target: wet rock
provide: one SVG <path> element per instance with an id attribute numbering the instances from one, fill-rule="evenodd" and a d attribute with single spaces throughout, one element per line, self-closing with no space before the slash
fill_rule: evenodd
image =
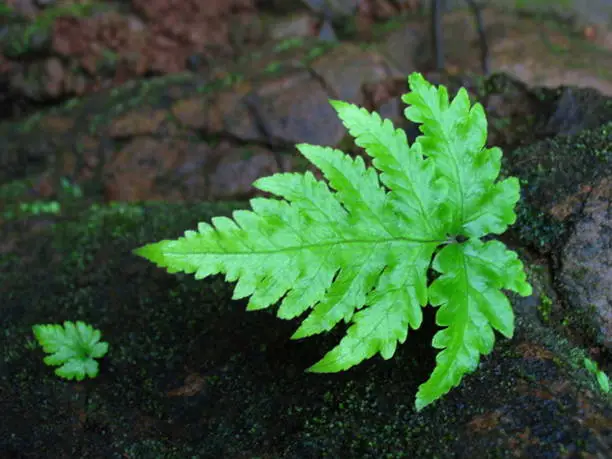
<path id="1" fill-rule="evenodd" d="M 340 17 L 352 15 L 356 10 L 360 1 L 361 0 L 304 0 L 304 3 L 308 5 L 315 12 L 323 14 L 329 18 L 336 17 Z"/>
<path id="2" fill-rule="evenodd" d="M 238 91 L 226 91 L 222 92 L 213 99 L 208 109 L 207 119 L 209 120 L 207 127 L 207 132 L 214 134 L 218 134 L 224 132 L 242 142 L 247 142 L 264 143 L 266 140 L 265 133 L 259 128 L 257 120 L 254 113 L 247 105 L 245 98 L 250 88 L 241 87 Z"/>
<path id="3" fill-rule="evenodd" d="M 512 174 L 518 173 L 525 179 L 524 193 L 530 204 L 559 222 L 578 218 L 585 200 L 593 186 L 612 171 L 611 160 L 612 153 L 609 148 L 610 136 L 610 123 L 585 131 L 575 136 L 559 136 L 519 148 L 509 153 L 508 158 L 509 167 Z M 547 243 L 541 245 L 549 248 L 563 240 L 553 236 Z"/>
<path id="4" fill-rule="evenodd" d="M 412 404 L 418 387 L 431 373 L 435 356 L 430 341 L 436 330 L 430 315 L 421 330 L 412 332 L 389 361 L 375 357 L 344 373 L 311 375 L 302 371 L 338 342 L 340 334 L 333 332 L 299 341 L 289 340 L 298 322 L 281 320 L 266 311 L 244 312 L 246 300 L 231 300 L 233 286 L 220 276 L 197 281 L 190 275 L 171 275 L 134 256 L 131 250 L 148 242 L 177 237 L 216 216 L 229 216 L 233 210 L 245 209 L 245 203 L 196 203 L 98 206 L 46 222 L 32 220 L 15 227 L 10 257 L 0 257 L 0 284 L 3 288 L 3 332 L 6 339 L 0 340 L 0 394 L 4 422 L 0 423 L 0 450 L 31 457 L 70 457 L 76 446 L 82 456 L 120 457 L 123 451 L 136 452 L 139 457 L 264 457 L 389 457 L 440 458 L 610 457 L 612 407 L 609 397 L 600 392 L 593 377 L 582 368 L 583 349 L 571 346 L 562 336 L 518 312 L 513 340 L 497 338 L 493 353 L 481 359 L 479 367 L 443 398 L 417 414 Z M 58 322 L 75 314 L 75 309 L 101 330 L 112 351 L 102 361 L 97 379 L 76 385 L 59 380 L 42 361 L 43 353 L 24 345 L 19 338 L 28 333 L 32 323 Z M 160 442 L 160 431 L 173 433 Z M 7 248 L 2 237 L 0 250 Z"/>
<path id="5" fill-rule="evenodd" d="M 38 126 L 39 129 L 50 136 L 63 137 L 67 134 L 71 133 L 75 126 L 75 119 L 68 116 L 60 116 L 49 114 L 41 117 Z"/>
<path id="6" fill-rule="evenodd" d="M 61 55 L 64 67 L 63 89 L 59 96 L 47 96 L 52 100 L 107 88 L 143 75 L 176 73 L 189 68 L 206 74 L 221 61 L 258 50 L 267 36 L 284 37 L 310 37 L 314 33 L 312 21 L 314 14 L 304 2 L 257 2 L 257 7 L 278 13 L 295 12 L 299 17 L 293 25 L 282 26 L 284 19 L 260 21 L 254 2 L 250 0 L 227 2 L 215 1 L 200 11 L 196 1 L 179 2 L 169 9 L 165 0 L 136 2 L 133 11 L 126 13 L 115 4 L 99 3 L 90 8 L 71 6 L 62 17 L 55 17 L 63 3 L 37 10 L 30 22 L 10 21 L 0 39 L 5 55 L 17 58 L 26 54 L 33 67 L 16 65 L 21 74 L 10 89 L 19 96 L 45 98 L 44 72 L 35 71 L 42 61 L 53 57 L 51 51 Z M 610 67 L 609 53 L 592 54 L 583 52 L 587 45 L 563 29 L 522 17 L 518 19 L 505 11 L 490 8 L 485 11 L 485 22 L 489 36 L 493 70 L 510 72 L 531 84 L 545 84 L 555 87 L 566 82 L 593 86 L 605 92 L 610 92 L 609 78 L 605 69 Z M 396 16 L 402 11 L 413 11 L 417 6 L 414 1 L 362 0 L 354 15 L 340 21 L 348 30 L 339 29 L 333 33 L 343 38 L 368 37 L 380 40 L 386 56 L 395 69 L 405 74 L 416 68 L 425 69 L 430 61 L 429 33 L 421 17 L 408 16 L 406 22 L 389 35 L 373 28 L 374 23 Z M 445 43 L 449 60 L 449 71 L 479 70 L 477 38 L 469 12 L 459 11 L 444 15 Z M 313 7 L 318 11 L 325 6 L 341 15 L 354 8 L 353 1 L 313 2 Z M 52 17 L 52 27 L 38 27 L 49 22 Z M 51 93 L 56 94 L 58 85 L 54 83 Z"/>
<path id="7" fill-rule="evenodd" d="M 37 8 L 34 0 L 9 0 L 6 4 L 17 12 L 25 16 L 29 17 L 33 16 L 37 13 L 38 9 Z"/>
<path id="8" fill-rule="evenodd" d="M 46 7 L 54 5 L 56 2 L 56 0 L 35 0 L 36 5 L 40 7 Z"/>
<path id="9" fill-rule="evenodd" d="M 507 9 L 491 8 L 483 9 L 483 19 L 488 42 L 492 73 L 506 73 L 532 86 L 544 86 L 555 88 L 563 85 L 594 88 L 605 94 L 612 94 L 612 78 L 607 69 L 612 68 L 612 54 L 603 48 L 596 48 L 569 26 L 550 19 L 540 19 L 536 16 L 518 16 Z M 461 0 L 462 10 L 445 13 L 443 19 L 444 48 L 447 61 L 447 70 L 455 73 L 480 72 L 479 51 L 480 42 L 471 13 L 465 7 L 465 3 Z M 431 43 L 429 34 L 425 34 L 417 64 L 421 68 L 431 67 Z"/>
<path id="10" fill-rule="evenodd" d="M 0 35 L 0 49 L 4 56 L 14 60 L 18 60 L 28 56 L 31 60 L 41 56 L 50 58 L 49 53 L 51 46 L 51 35 L 49 27 L 44 24 L 29 24 L 30 19 L 26 17 L 14 14 L 16 15 L 2 17 L 7 23 L 3 26 Z"/>
<path id="11" fill-rule="evenodd" d="M 126 96 L 117 90 L 93 96 L 50 117 L 34 118 L 16 129 L 7 127 L 4 153 L 40 148 L 31 131 L 52 136 L 57 151 L 69 152 L 77 158 L 69 164 L 83 164 L 78 158 L 81 153 L 74 138 L 88 131 L 99 144 L 95 150 L 101 164 L 117 153 L 116 140 L 129 142 L 137 137 L 154 135 L 163 138 L 197 138 L 206 143 L 208 139 L 228 139 L 237 144 L 245 143 L 278 151 L 294 151 L 294 144 L 302 142 L 334 146 L 344 137 L 345 131 L 327 101 L 330 97 L 348 100 L 382 112 L 384 116 L 399 121 L 398 126 L 411 130 L 402 120 L 399 96 L 406 90 L 405 75 L 394 77 L 395 71 L 384 55 L 349 45 L 341 45 L 323 52 L 329 53 L 310 61 L 295 61 L 313 48 L 279 49 L 276 45 L 263 49 L 255 62 L 245 61 L 221 75 L 223 79 L 214 81 L 194 75 L 154 82 L 126 85 Z M 515 120 L 510 124 L 523 122 L 537 110 L 552 114 L 558 95 L 553 91 L 538 93 L 544 101 L 540 106 L 534 105 L 538 99 L 517 82 L 498 76 L 487 82 L 485 107 L 492 112 L 491 132 L 516 132 L 515 137 L 527 141 L 524 131 L 508 129 L 507 117 Z M 38 164 L 55 168 L 58 164 L 52 153 L 47 156 L 32 152 L 21 157 L 38 158 Z M 451 89 L 471 83 L 455 77 L 452 81 L 442 81 Z M 96 177 L 90 169 L 72 171 L 79 177 Z M 596 122 L 598 111 L 584 111 L 590 118 L 585 128 Z M 137 196 L 159 195 L 154 185 Z M 275 61 L 279 70 L 274 73 L 267 71 Z M 477 97 L 480 90 L 476 84 L 471 91 Z M 61 120 L 57 130 L 53 131 L 55 120 Z M 597 99 L 583 98 L 592 105 Z M 5 167 L 4 172 L 13 170 L 20 177 L 16 169 Z M 120 192 L 111 192 L 111 196 L 122 196 Z M 71 126 L 68 131 L 62 126 Z M 541 120 L 536 124 L 548 123 Z"/>
<path id="12" fill-rule="evenodd" d="M 91 75 L 98 75 L 102 78 L 112 78 L 120 71 L 129 71 L 131 75 L 141 75 L 152 63 L 152 50 L 147 48 L 147 32 L 142 21 L 132 15 L 122 15 L 111 10 L 91 17 L 80 18 L 70 17 L 63 17 L 56 20 L 53 31 L 53 51 L 68 59 L 75 60 L 82 68 Z"/>
<path id="13" fill-rule="evenodd" d="M 246 97 L 246 103 L 254 117 L 258 127 L 267 142 L 273 145 L 288 146 L 303 142 L 324 145 L 336 145 L 344 135 L 344 129 L 335 112 L 329 104 L 328 100 L 330 96 L 322 82 L 306 71 L 293 73 L 264 83 Z"/>
<path id="14" fill-rule="evenodd" d="M 51 58 L 46 60 L 44 64 L 45 74 L 44 78 L 46 95 L 51 98 L 56 98 L 62 94 L 63 90 L 63 84 L 65 77 L 64 69 L 62 63 L 59 58 Z"/>
<path id="15" fill-rule="evenodd" d="M 63 82 L 64 96 L 69 95 L 81 96 L 86 93 L 86 91 L 90 85 L 86 76 L 76 73 L 68 72 L 64 74 Z"/>
<path id="16" fill-rule="evenodd" d="M 395 126 L 404 128 L 409 124 L 414 124 L 408 122 L 403 115 L 403 104 L 400 97 L 408 91 L 407 78 L 389 78 L 385 80 L 375 83 L 366 83 L 363 88 L 364 102 L 363 106 L 371 111 L 375 110 L 383 117 L 391 120 Z M 409 139 L 414 139 L 409 136 Z"/>
<path id="17" fill-rule="evenodd" d="M 595 345 L 611 349 L 612 337 L 610 323 L 612 312 L 612 287 L 610 265 L 612 258 L 612 247 L 610 240 L 612 221 L 610 212 L 612 189 L 612 124 L 606 123 L 597 128 L 586 130 L 574 135 L 559 135 L 513 151 L 508 156 L 511 174 L 521 177 L 523 200 L 519 206 L 517 228 L 522 240 L 530 243 L 545 253 L 551 254 L 558 267 L 559 292 L 563 292 L 567 307 L 564 322 L 570 330 Z"/>
<path id="18" fill-rule="evenodd" d="M 228 20 L 228 41 L 234 50 L 234 54 L 240 54 L 240 50 L 261 43 L 266 36 L 263 24 L 259 15 L 253 12 L 230 16 Z"/>
<path id="19" fill-rule="evenodd" d="M 376 49 L 385 55 L 393 65 L 398 72 L 407 75 L 417 70 L 416 66 L 418 61 L 417 55 L 421 50 L 421 45 L 424 38 L 424 28 L 412 23 L 408 23 L 398 28 L 385 36 L 381 43 L 377 44 Z"/>
<path id="20" fill-rule="evenodd" d="M 173 190 L 173 194 L 162 195 L 155 187 L 156 183 L 160 180 L 178 165 L 180 155 L 185 148 L 184 141 L 170 139 L 162 141 L 149 137 L 137 137 L 128 143 L 120 150 L 113 154 L 109 162 L 103 167 L 104 183 L 104 194 L 107 201 L 137 201 L 147 199 L 158 199 L 174 201 L 181 199 L 178 190 Z"/>
<path id="21" fill-rule="evenodd" d="M 192 129 L 213 132 L 217 132 L 221 129 L 221 125 L 213 126 L 209 116 L 209 109 L 212 97 L 208 96 L 195 97 L 178 101 L 171 108 L 172 115 L 177 118 L 180 123 L 185 126 Z"/>
<path id="22" fill-rule="evenodd" d="M 212 1 L 208 2 L 205 8 L 201 8 L 198 1 L 194 0 L 185 1 L 175 5 L 169 5 L 163 0 L 135 0 L 133 4 L 136 10 L 142 14 L 149 22 L 149 43 L 159 50 L 161 58 L 154 68 L 158 71 L 162 71 L 158 64 L 171 59 L 174 54 L 181 57 L 182 63 L 177 61 L 175 65 L 180 65 L 179 70 L 184 70 L 186 62 L 186 57 L 195 52 L 203 52 L 215 55 L 215 49 L 225 54 L 234 54 L 230 41 L 230 34 L 236 27 L 232 28 L 230 22 L 234 20 L 240 20 L 239 15 L 246 15 L 244 24 L 251 24 L 255 19 L 252 15 L 254 8 L 252 0 Z M 249 27 L 239 27 L 239 32 L 251 31 L 239 41 L 241 47 L 246 42 L 256 41 L 259 35 L 258 29 Z M 166 66 L 171 73 L 178 70 L 171 70 Z"/>
<path id="23" fill-rule="evenodd" d="M 601 93 L 595 89 L 586 88 L 578 89 L 567 86 L 553 90 L 542 90 L 542 97 L 554 101 L 550 110 L 550 117 L 543 128 L 543 135 L 569 135 L 576 134 L 585 129 L 596 127 L 612 119 L 612 99 L 601 97 Z"/>
<path id="24" fill-rule="evenodd" d="M 28 99 L 39 102 L 44 100 L 46 95 L 44 77 L 46 70 L 43 62 L 36 62 L 34 63 L 22 65 L 20 70 L 15 71 L 10 78 L 11 89 L 16 92 L 21 94 Z"/>
<path id="25" fill-rule="evenodd" d="M 172 202 L 198 200 L 238 199 L 253 196 L 252 184 L 257 178 L 278 172 L 283 168 L 291 168 L 291 160 L 286 154 L 279 165 L 277 158 L 271 151 L 257 146 L 239 147 L 226 142 L 216 145 L 178 140 L 160 141 L 150 137 L 138 137 L 129 143 L 112 157 L 103 169 L 105 199 L 111 201 L 163 200 Z"/>
<path id="26" fill-rule="evenodd" d="M 560 257 L 559 284 L 565 293 L 572 307 L 579 311 L 582 323 L 578 325 L 592 331 L 591 337 L 598 344 L 612 350 L 612 173 L 588 189 L 582 201 L 580 216 L 573 228 Z M 610 138 L 612 146 L 612 134 Z"/>
<path id="27" fill-rule="evenodd" d="M 305 13 L 299 13 L 288 17 L 279 19 L 275 18 L 269 18 L 270 24 L 268 27 L 268 32 L 271 39 L 278 40 L 294 37 L 306 37 L 313 36 L 316 22 L 312 15 Z"/>
<path id="28" fill-rule="evenodd" d="M 66 81 L 53 83 L 50 93 L 65 97 L 116 85 L 129 79 L 149 73 L 160 74 L 176 73 L 186 69 L 191 56 L 200 54 L 208 59 L 233 56 L 244 47 L 256 43 L 263 38 L 263 30 L 250 0 L 208 2 L 207 8 L 200 8 L 197 1 L 180 2 L 168 8 L 165 1 L 147 2 L 134 1 L 134 10 L 125 12 L 115 4 L 103 3 L 50 5 L 41 9 L 34 7 L 33 14 L 27 18 L 19 17 L 8 22 L 0 35 L 0 48 L 6 57 L 17 59 L 28 55 L 28 64 L 21 70 L 29 74 L 17 76 L 12 89 L 28 97 L 45 97 L 40 91 L 33 91 L 33 87 L 45 87 L 44 73 L 32 71 L 41 66 L 43 61 L 61 55 Z M 81 72 L 93 78 L 92 84 L 82 85 Z M 34 78 L 27 86 L 22 82 Z"/>
<path id="29" fill-rule="evenodd" d="M 108 135 L 113 138 L 127 138 L 145 135 L 150 135 L 158 132 L 162 124 L 167 119 L 167 113 L 162 110 L 148 110 L 144 109 L 140 111 L 131 112 L 123 116 L 112 121 L 108 129 Z"/>
<path id="30" fill-rule="evenodd" d="M 316 75 L 324 81 L 332 97 L 361 105 L 364 103 L 364 99 L 361 89 L 364 84 L 383 80 L 388 77 L 399 76 L 387 60 L 380 54 L 370 51 L 364 51 L 355 45 L 347 44 L 342 44 L 314 61 L 310 66 Z"/>
<path id="31" fill-rule="evenodd" d="M 506 151 L 510 151 L 521 145 L 529 144 L 541 139 L 542 132 L 535 126 L 545 124 L 548 120 L 543 120 L 548 110 L 534 94 L 532 90 L 524 83 L 503 73 L 497 73 L 471 86 L 472 90 L 476 97 L 481 98 L 487 114 L 489 131 L 488 144 L 500 146 Z"/>
<path id="32" fill-rule="evenodd" d="M 324 18 L 321 22 L 318 28 L 318 32 L 317 36 L 321 41 L 330 43 L 334 43 L 339 42 L 330 20 Z"/>
<path id="33" fill-rule="evenodd" d="M 252 183 L 258 178 L 291 169 L 290 155 L 283 155 L 283 162 L 279 165 L 275 156 L 269 150 L 259 147 L 246 147 L 238 148 L 230 146 L 225 146 L 220 145 L 216 154 L 219 158 L 213 173 L 209 175 L 209 189 L 206 196 L 216 199 L 243 199 L 253 196 Z"/>

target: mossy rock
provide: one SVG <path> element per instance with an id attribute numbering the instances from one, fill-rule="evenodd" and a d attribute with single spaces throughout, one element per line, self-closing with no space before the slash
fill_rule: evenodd
<path id="1" fill-rule="evenodd" d="M 34 458 L 65 457 L 161 457 L 165 458 L 254 457 L 407 457 L 514 457 L 521 453 L 530 457 L 557 457 L 563 454 L 610 454 L 601 441 L 612 416 L 612 401 L 598 392 L 593 378 L 579 366 L 585 352 L 573 348 L 556 334 L 519 314 L 514 340 L 499 339 L 493 352 L 460 386 L 419 414 L 412 408 L 416 390 L 433 369 L 435 355 L 430 343 L 435 330 L 431 308 L 426 308 L 425 322 L 387 362 L 377 357 L 340 374 L 309 374 L 302 372 L 339 341 L 342 330 L 296 342 L 288 339 L 299 322 L 278 320 L 270 311 L 244 312 L 245 300 L 230 301 L 232 287 L 219 276 L 199 281 L 188 275 L 172 275 L 131 254 L 133 249 L 151 241 L 174 238 L 215 215 L 229 215 L 233 209 L 246 207 L 246 203 L 201 203 L 197 204 L 120 204 L 96 206 L 70 216 L 35 217 L 10 224 L 5 234 L 12 234 L 12 257 L 0 259 L 0 279 L 4 338 L 0 343 L 0 398 L 3 408 L 3 421 L 0 425 L 0 452 Z M 101 330 L 110 347 L 96 379 L 73 384 L 59 379 L 42 362 L 42 351 L 33 348 L 32 324 L 58 322 L 81 319 Z"/>

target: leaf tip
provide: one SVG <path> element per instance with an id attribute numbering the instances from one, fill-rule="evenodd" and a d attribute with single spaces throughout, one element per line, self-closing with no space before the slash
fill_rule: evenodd
<path id="1" fill-rule="evenodd" d="M 417 412 L 421 412 L 426 406 L 430 405 L 433 401 L 431 400 L 427 400 L 421 397 L 417 394 L 414 405 Z"/>
<path id="2" fill-rule="evenodd" d="M 337 111 L 341 110 L 342 109 L 352 104 L 349 103 L 341 100 L 333 99 L 328 99 L 329 102 L 332 107 Z"/>

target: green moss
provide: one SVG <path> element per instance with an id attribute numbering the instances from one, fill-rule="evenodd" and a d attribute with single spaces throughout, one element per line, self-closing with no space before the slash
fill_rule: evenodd
<path id="1" fill-rule="evenodd" d="M 411 11 L 407 14 L 397 15 L 393 16 L 387 20 L 382 22 L 375 22 L 372 26 L 372 37 L 374 41 L 382 40 L 390 33 L 405 26 L 407 20 L 414 19 L 421 19 L 425 17 L 420 9 L 415 12 Z"/>
<path id="2" fill-rule="evenodd" d="M 310 49 L 306 54 L 302 60 L 303 64 L 307 65 L 313 61 L 338 45 L 338 43 L 328 42 L 322 42 L 315 46 Z"/>
<path id="3" fill-rule="evenodd" d="M 508 163 L 518 165 L 510 168 L 509 174 L 519 176 L 524 185 L 521 190 L 522 198 L 517 207 L 517 222 L 515 228 L 522 241 L 547 253 L 563 241 L 567 235 L 570 226 L 569 219 L 557 219 L 547 212 L 555 202 L 562 202 L 565 196 L 574 196 L 580 183 L 597 183 L 599 179 L 612 170 L 612 153 L 609 147 L 609 136 L 612 129 L 612 122 L 607 122 L 596 128 L 585 130 L 573 136 L 559 136 L 516 149 L 510 153 Z"/>
<path id="4" fill-rule="evenodd" d="M 282 69 L 282 65 L 279 61 L 274 61 L 269 64 L 268 64 L 264 70 L 264 72 L 270 74 L 274 74 L 278 72 Z"/>
<path id="5" fill-rule="evenodd" d="M 106 48 L 101 49 L 101 59 L 97 60 L 96 74 L 103 77 L 108 77 L 112 78 L 115 74 L 116 68 L 120 58 L 120 54 L 115 51 Z"/>
<path id="6" fill-rule="evenodd" d="M 15 10 L 4 2 L 0 3 L 0 17 L 11 17 L 15 15 L 16 14 Z"/>
<path id="7" fill-rule="evenodd" d="M 524 242 L 542 251 L 547 252 L 551 250 L 558 242 L 564 238 L 567 233 L 567 226 L 563 223 L 555 220 L 541 211 L 523 201 L 519 201 L 516 209 L 517 217 L 517 221 L 513 228 Z"/>
<path id="8" fill-rule="evenodd" d="M 41 120 L 43 116 L 43 112 L 38 112 L 28 117 L 21 123 L 19 123 L 18 128 L 19 132 L 23 134 L 27 134 L 37 129 Z"/>
<path id="9" fill-rule="evenodd" d="M 597 328 L 594 317 L 598 316 L 597 308 L 595 305 L 591 304 L 584 308 L 571 308 L 571 310 L 566 311 L 561 322 L 565 326 L 571 329 L 576 333 L 579 333 L 583 341 L 595 345 L 601 341 L 599 334 L 601 333 Z"/>
<path id="10" fill-rule="evenodd" d="M 196 92 L 200 94 L 211 94 L 217 92 L 223 91 L 239 83 L 245 79 L 245 75 L 241 73 L 229 73 L 224 76 L 213 80 L 212 81 L 197 87 Z M 279 69 L 270 69 L 270 72 L 274 72 Z"/>
<path id="11" fill-rule="evenodd" d="M 541 319 L 545 324 L 549 323 L 552 310 L 552 299 L 545 294 L 540 294 L 540 302 L 538 306 L 538 310 Z"/>
<path id="12" fill-rule="evenodd" d="M 574 415 L 574 400 L 530 398 L 528 391 L 541 390 L 541 381 L 556 382 L 563 378 L 561 370 L 575 374 L 563 356 L 570 355 L 570 346 L 548 330 L 529 327 L 519 320 L 514 340 L 500 339 L 494 352 L 446 398 L 422 413 L 415 413 L 411 403 L 418 384 L 424 381 L 435 363 L 430 341 L 434 331 L 432 308 L 425 308 L 424 328 L 411 332 L 411 346 L 400 346 L 392 360 L 373 359 L 348 372 L 327 375 L 307 374 L 301 371 L 320 357 L 321 351 L 332 347 L 344 331 L 340 329 L 308 341 L 288 341 L 296 323 L 280 320 L 265 312 L 246 313 L 243 301 L 230 301 L 232 287 L 219 277 L 198 281 L 187 275 L 170 275 L 130 254 L 132 249 L 145 243 L 174 237 L 215 215 L 227 215 L 245 203 L 157 204 L 120 204 L 96 206 L 60 223 L 45 236 L 46 246 L 36 248 L 27 243 L 25 251 L 50 262 L 22 265 L 28 272 L 0 270 L 0 283 L 9 287 L 3 301 L 3 338 L 0 349 L 4 364 L 0 386 L 19 391 L 18 406 L 36 417 L 28 418 L 27 446 L 47 428 L 55 434 L 64 428 L 73 429 L 73 419 L 58 407 L 75 406 L 86 420 L 83 455 L 95 448 L 98 455 L 111 458 L 116 450 L 138 457 L 323 457 L 406 457 L 450 457 L 466 445 L 489 453 L 489 457 L 512 457 L 518 449 L 509 447 L 514 437 L 497 428 L 493 434 L 470 435 L 465 426 L 502 405 L 508 419 L 520 419 L 521 414 L 535 409 L 539 415 L 534 435 L 540 451 L 553 457 L 562 447 L 575 448 L 575 439 L 587 438 L 588 430 L 568 434 L 567 429 L 583 429 L 568 422 Z M 40 356 L 24 344 L 31 323 L 60 321 L 68 318 L 86 320 L 102 330 L 111 347 L 94 384 L 75 389 L 59 381 L 40 363 Z M 526 361 L 516 354 L 516 342 L 539 342 L 559 356 L 559 364 Z M 202 379 L 202 385 L 194 395 L 170 395 L 186 385 L 190 374 Z M 546 432 L 559 432 L 560 444 L 545 442 Z M 60 457 L 56 450 L 49 449 L 45 457 Z M 528 394 L 517 392 L 522 385 Z M 46 442 L 47 449 L 58 442 Z"/>
<path id="13" fill-rule="evenodd" d="M 21 180 L 16 180 L 0 185 L 0 201 L 5 201 L 14 200 L 22 196 L 27 193 L 27 191 L 31 189 L 33 185 L 32 181 L 28 179 L 19 179 Z"/>
<path id="14" fill-rule="evenodd" d="M 305 44 L 305 40 L 301 37 L 293 37 L 282 40 L 278 43 L 273 48 L 275 52 L 281 52 L 297 48 L 301 48 Z"/>

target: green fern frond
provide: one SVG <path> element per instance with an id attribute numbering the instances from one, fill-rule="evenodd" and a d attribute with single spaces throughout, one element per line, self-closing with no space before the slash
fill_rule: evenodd
<path id="1" fill-rule="evenodd" d="M 250 201 L 252 210 L 236 210 L 232 218 L 216 217 L 176 240 L 165 240 L 136 249 L 135 253 L 173 272 L 193 273 L 197 279 L 224 272 L 227 282 L 236 282 L 233 299 L 249 297 L 248 310 L 263 309 L 280 301 L 277 317 L 291 319 L 310 311 L 292 337 L 298 339 L 331 330 L 340 320 L 350 324 L 344 339 L 308 370 L 314 372 L 335 372 L 345 370 L 379 353 L 385 360 L 393 357 L 397 344 L 405 342 L 409 330 L 421 327 L 423 305 L 437 306 L 436 322 L 444 328 L 434 336 L 433 346 L 441 350 L 432 376 L 419 388 L 415 404 L 418 411 L 445 394 L 478 365 L 480 355 L 491 352 L 494 342 L 494 328 L 509 338 L 513 332 L 513 312 L 501 289 L 513 290 L 524 296 L 532 293 L 518 256 L 498 241 L 481 242 L 479 238 L 489 233 L 500 234 L 515 221 L 514 207 L 520 196 L 517 178 L 495 182 L 500 170 L 501 149 L 485 147 L 487 127 L 484 111 L 479 104 L 471 106 L 464 88 L 450 103 L 445 86 L 433 87 L 417 72 L 409 77 L 411 92 L 405 96 L 407 118 L 418 123 L 423 134 L 410 146 L 403 131 L 378 115 L 342 101 L 330 102 L 355 140 L 373 159 L 373 168 L 366 168 L 362 157 L 354 159 L 339 150 L 305 144 L 297 145 L 298 151 L 323 172 L 326 182 L 316 180 L 312 174 L 284 173 L 258 179 L 253 185 L 281 199 L 254 198 Z M 428 287 L 427 271 L 432 268 L 441 275 Z"/>

